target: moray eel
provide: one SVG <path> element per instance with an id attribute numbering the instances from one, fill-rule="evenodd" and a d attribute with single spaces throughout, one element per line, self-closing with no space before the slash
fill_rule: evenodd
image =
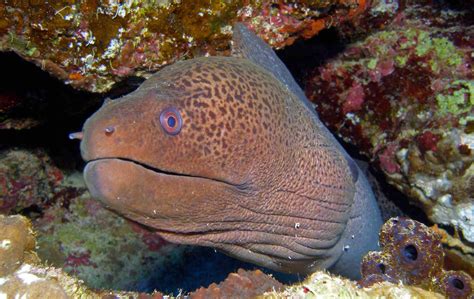
<path id="1" fill-rule="evenodd" d="M 214 247 L 233 257 L 281 272 L 306 274 L 319 269 L 326 269 L 353 278 L 359 277 L 359 266 L 362 256 L 369 250 L 376 250 L 381 218 L 374 196 L 362 172 L 321 122 L 302 91 L 284 65 L 267 45 L 242 25 L 238 23 L 234 29 L 232 57 L 204 57 L 178 62 L 162 69 L 147 80 L 135 91 L 118 99 L 107 102 L 86 121 L 80 134 L 71 136 L 81 138 L 81 155 L 87 163 L 84 172 L 85 182 L 93 197 L 118 214 L 152 228 L 165 239 L 175 243 Z"/>

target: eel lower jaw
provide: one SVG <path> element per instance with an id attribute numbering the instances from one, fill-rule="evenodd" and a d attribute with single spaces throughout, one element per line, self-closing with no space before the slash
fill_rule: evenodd
<path id="1" fill-rule="evenodd" d="M 235 184 L 225 180 L 189 174 L 167 171 L 130 159 L 118 157 L 102 157 L 87 161 L 84 171 L 84 180 L 93 198 L 100 200 L 107 206 L 130 205 L 122 202 L 126 198 L 131 199 L 145 197 L 159 199 L 173 192 L 177 193 L 177 187 L 184 197 L 187 191 L 193 192 L 196 188 L 210 188 L 210 186 L 217 186 L 240 193 L 248 193 L 248 188 L 246 184 Z M 155 186 L 155 190 L 151 190 L 150 186 Z M 166 194 L 164 190 L 168 190 Z"/>
<path id="2" fill-rule="evenodd" d="M 198 233 L 208 230 L 207 226 L 212 216 L 223 212 L 221 205 L 215 205 L 216 197 L 230 202 L 241 195 L 241 191 L 226 183 L 212 179 L 165 172 L 145 166 L 129 160 L 114 158 L 103 158 L 89 161 L 84 170 L 84 179 L 92 197 L 100 202 L 107 208 L 127 218 L 167 234 L 168 238 L 177 241 L 177 234 L 190 233 L 194 232 Z M 198 234 L 193 237 L 187 236 L 191 239 L 195 239 Z"/>

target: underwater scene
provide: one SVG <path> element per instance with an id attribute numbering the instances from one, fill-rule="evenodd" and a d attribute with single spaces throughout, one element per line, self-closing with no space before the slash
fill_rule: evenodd
<path id="1" fill-rule="evenodd" d="M 9 0 L 0 2 L 0 82 L 0 299 L 24 298 L 474 298 L 474 0 L 321 0 L 307 1 L 263 0 L 232 1 L 218 0 L 65 0 L 59 1 Z"/>

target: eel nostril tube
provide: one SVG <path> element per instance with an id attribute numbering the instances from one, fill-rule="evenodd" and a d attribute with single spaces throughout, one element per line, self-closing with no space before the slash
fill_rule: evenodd
<path id="1" fill-rule="evenodd" d="M 82 140 L 83 138 L 83 134 L 84 136 L 83 132 L 74 132 L 76 133 L 71 133 L 67 136 L 69 136 L 69 139 L 73 140 L 75 139 Z"/>

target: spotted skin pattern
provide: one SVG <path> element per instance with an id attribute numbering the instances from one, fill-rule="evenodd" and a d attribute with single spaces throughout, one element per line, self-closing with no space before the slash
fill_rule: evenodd
<path id="1" fill-rule="evenodd" d="M 246 59 L 235 57 L 204 57 L 176 63 L 161 70 L 146 81 L 134 92 L 116 100 L 105 103 L 84 125 L 81 152 L 87 164 L 83 174 L 92 196 L 117 213 L 155 229 L 165 239 L 176 243 L 215 247 L 234 257 L 279 271 L 304 274 L 319 269 L 331 267 L 341 259 L 348 236 L 347 223 L 361 216 L 353 211 L 354 198 L 363 194 L 356 187 L 358 170 L 322 128 L 313 111 L 271 73 Z M 182 127 L 177 135 L 168 134 L 160 122 L 160 114 L 170 108 L 177 110 L 182 119 Z"/>

